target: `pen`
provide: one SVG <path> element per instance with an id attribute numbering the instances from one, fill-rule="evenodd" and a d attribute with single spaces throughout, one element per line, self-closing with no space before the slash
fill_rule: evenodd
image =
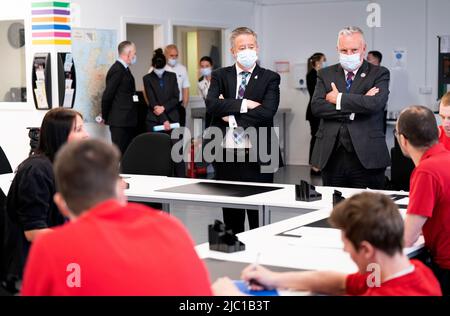
<path id="1" fill-rule="evenodd" d="M 249 282 L 249 287 L 254 286 L 259 286 L 264 288 L 264 286 L 256 280 L 254 279 L 250 279 Z M 259 265 L 260 253 L 261 252 L 258 252 L 256 258 L 254 265 L 254 269 L 255 271 L 258 265 Z"/>

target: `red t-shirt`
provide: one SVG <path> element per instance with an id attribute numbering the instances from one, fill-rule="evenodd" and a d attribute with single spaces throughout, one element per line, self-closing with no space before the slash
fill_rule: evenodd
<path id="1" fill-rule="evenodd" d="M 409 203 L 407 213 L 417 215 L 423 216 L 428 218 L 423 227 L 423 233 L 426 246 L 431 252 L 434 262 L 444 269 L 450 269 L 450 152 L 445 149 L 444 145 L 439 143 L 430 148 L 422 157 L 418 165 L 414 170 L 411 176 L 410 185 Z"/>
<path id="2" fill-rule="evenodd" d="M 439 126 L 440 133 L 439 140 L 440 143 L 444 144 L 445 148 L 448 150 L 450 150 L 450 137 L 449 137 L 446 135 L 444 130 L 442 126 Z"/>
<path id="3" fill-rule="evenodd" d="M 348 295 L 369 296 L 441 296 L 442 294 L 439 283 L 438 282 L 431 270 L 418 260 L 411 260 L 411 262 L 414 266 L 414 271 L 405 275 L 381 283 L 380 287 L 369 287 L 367 284 L 367 280 L 370 274 L 364 274 L 356 273 L 347 276 L 346 283 L 346 292 Z"/>
<path id="4" fill-rule="evenodd" d="M 22 295 L 63 295 L 130 296 L 207 296 L 212 295 L 208 273 L 204 264 L 199 258 L 194 248 L 194 244 L 187 231 L 178 220 L 168 215 L 141 205 L 131 203 L 124 207 L 113 199 L 100 204 L 86 212 L 75 221 L 42 236 L 33 243 L 25 270 L 22 291 Z"/>

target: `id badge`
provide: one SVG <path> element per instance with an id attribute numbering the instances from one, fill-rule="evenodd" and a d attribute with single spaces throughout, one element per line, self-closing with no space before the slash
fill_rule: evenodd
<path id="1" fill-rule="evenodd" d="M 136 102 L 134 103 L 139 102 L 139 98 L 138 95 L 133 95 L 133 102 Z"/>

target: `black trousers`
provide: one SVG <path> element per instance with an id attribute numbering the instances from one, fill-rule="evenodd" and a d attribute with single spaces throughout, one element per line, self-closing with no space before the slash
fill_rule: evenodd
<path id="1" fill-rule="evenodd" d="M 134 138 L 136 135 L 136 128 L 134 127 L 118 127 L 110 126 L 111 137 L 112 141 L 120 150 L 122 154 L 123 155 L 131 142 Z"/>
<path id="2" fill-rule="evenodd" d="M 355 152 L 348 152 L 341 146 L 337 146 L 330 157 L 328 163 L 322 171 L 322 178 L 324 186 L 359 188 L 384 189 L 385 183 L 385 168 L 377 169 L 367 169 L 363 167 Z"/>
<path id="3" fill-rule="evenodd" d="M 184 106 L 183 107 L 182 103 L 181 101 L 178 105 L 179 119 L 180 126 L 182 126 L 182 127 L 186 126 L 186 110 Z"/>
<path id="4" fill-rule="evenodd" d="M 315 136 L 319 128 L 320 123 L 320 119 L 316 118 L 312 118 L 309 122 L 310 123 L 311 135 L 310 145 L 309 154 L 309 162 L 311 165 L 311 159 L 314 146 L 316 140 L 316 136 Z"/>
<path id="5" fill-rule="evenodd" d="M 260 164 L 256 162 L 223 162 L 219 163 L 215 162 L 214 165 L 217 180 L 253 182 L 273 183 L 273 173 L 260 173 Z M 250 229 L 259 228 L 259 215 L 257 210 L 234 209 L 230 208 L 223 208 L 223 216 L 224 224 L 236 234 L 245 231 L 245 213 L 247 213 Z"/>

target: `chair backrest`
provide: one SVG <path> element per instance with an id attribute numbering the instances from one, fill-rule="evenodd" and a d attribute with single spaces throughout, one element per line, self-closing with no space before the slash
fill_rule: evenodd
<path id="1" fill-rule="evenodd" d="M 12 173 L 12 169 L 8 159 L 3 151 L 1 147 L 0 148 L 0 174 L 3 174 Z"/>
<path id="2" fill-rule="evenodd" d="M 171 157 L 171 139 L 169 135 L 162 133 L 145 133 L 138 136 L 131 142 L 123 156 L 121 164 L 121 172 L 127 174 L 153 175 L 166 176 L 173 176 L 173 163 Z"/>

